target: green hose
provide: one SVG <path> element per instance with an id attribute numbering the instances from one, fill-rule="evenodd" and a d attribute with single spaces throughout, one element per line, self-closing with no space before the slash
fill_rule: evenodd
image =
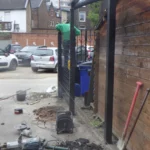
<path id="1" fill-rule="evenodd" d="M 59 150 L 70 150 L 67 148 L 60 147 L 54 146 L 45 146 L 45 150 L 46 149 Z"/>

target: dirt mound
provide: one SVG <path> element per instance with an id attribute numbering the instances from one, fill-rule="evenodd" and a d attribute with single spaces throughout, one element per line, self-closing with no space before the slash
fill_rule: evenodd
<path id="1" fill-rule="evenodd" d="M 69 150 L 102 150 L 104 149 L 100 146 L 102 145 L 97 145 L 93 143 L 90 143 L 88 139 L 83 139 L 81 138 L 75 141 L 69 141 L 63 142 L 58 146 L 65 147 L 69 148 Z"/>
<path id="2" fill-rule="evenodd" d="M 38 117 L 35 119 L 39 120 L 54 121 L 56 120 L 56 115 L 57 111 L 61 111 L 64 109 L 62 107 L 58 107 L 52 106 L 54 107 L 50 106 L 45 106 L 47 107 L 42 107 L 33 111 L 33 113 Z"/>

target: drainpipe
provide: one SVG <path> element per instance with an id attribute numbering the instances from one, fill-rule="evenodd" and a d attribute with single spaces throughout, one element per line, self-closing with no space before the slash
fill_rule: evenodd
<path id="1" fill-rule="evenodd" d="M 107 44 L 106 61 L 106 91 L 105 108 L 105 139 L 106 143 L 111 144 L 112 144 L 112 133 L 113 115 L 113 101 L 114 83 L 114 64 L 115 46 L 115 38 L 116 20 L 116 0 L 108 0 L 108 4 L 107 21 Z"/>

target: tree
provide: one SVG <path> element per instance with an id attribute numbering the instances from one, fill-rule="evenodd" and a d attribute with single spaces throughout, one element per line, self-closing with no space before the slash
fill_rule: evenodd
<path id="1" fill-rule="evenodd" d="M 93 27 L 95 27 L 98 23 L 100 15 L 100 10 L 101 2 L 98 1 L 98 2 L 93 3 L 88 6 L 90 10 L 87 17 L 91 22 Z"/>

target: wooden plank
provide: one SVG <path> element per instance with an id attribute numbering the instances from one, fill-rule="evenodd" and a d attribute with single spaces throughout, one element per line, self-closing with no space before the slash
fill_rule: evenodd
<path id="1" fill-rule="evenodd" d="M 150 148 L 150 138 L 148 137 L 143 136 L 144 141 L 143 145 L 144 143 L 144 150 L 149 150 Z"/>
<path id="2" fill-rule="evenodd" d="M 150 37 L 148 36 L 143 34 L 143 37 L 142 35 L 138 36 L 133 36 L 125 37 L 123 40 L 123 44 L 127 46 L 129 45 L 133 46 L 131 45 L 139 45 L 137 46 L 142 45 L 149 45 L 149 43 Z M 147 24 L 143 24 L 145 25 L 139 25 L 143 27 L 144 26 L 148 27 L 147 26 Z M 139 32 L 139 30 L 138 28 L 137 31 L 134 32 Z M 145 32 L 145 29 L 143 29 L 141 30 Z M 134 28 L 135 30 L 135 27 Z"/>
<path id="3" fill-rule="evenodd" d="M 133 132 L 133 134 L 129 142 L 129 143 L 128 147 L 132 147 L 133 150 L 145 150 L 144 147 L 144 140 L 142 136 L 143 135 L 142 132 Z"/>
<path id="4" fill-rule="evenodd" d="M 105 109 L 105 107 L 103 106 L 105 106 L 103 102 L 102 104 L 100 100 L 98 102 L 98 112 L 103 119 L 104 119 Z"/>
<path id="5" fill-rule="evenodd" d="M 115 63 L 123 63 L 124 65 L 125 62 L 125 58 L 128 56 L 119 55 L 115 55 Z"/>
<path id="6" fill-rule="evenodd" d="M 126 71 L 127 75 L 131 75 L 136 77 L 140 77 L 140 68 L 131 66 L 126 66 L 125 69 L 126 67 Z"/>
<path id="7" fill-rule="evenodd" d="M 140 78 L 148 80 L 150 80 L 150 70 L 148 69 L 140 68 Z"/>
<path id="8" fill-rule="evenodd" d="M 143 58 L 139 57 L 132 56 L 122 55 L 115 55 L 115 63 L 116 63 L 124 65 L 133 66 L 137 67 L 141 67 L 141 63 L 143 63 Z"/>

